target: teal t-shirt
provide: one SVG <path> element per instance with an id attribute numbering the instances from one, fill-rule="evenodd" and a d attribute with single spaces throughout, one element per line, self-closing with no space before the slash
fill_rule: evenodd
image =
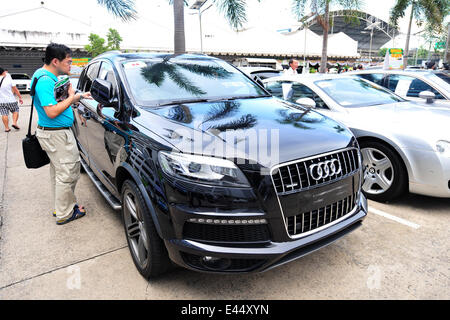
<path id="1" fill-rule="evenodd" d="M 34 105 L 38 114 L 38 125 L 45 127 L 71 127 L 74 121 L 73 110 L 69 107 L 60 114 L 60 115 L 53 119 L 49 118 L 45 112 L 44 107 L 55 105 L 58 103 L 55 98 L 54 93 L 54 87 L 58 79 L 54 74 L 40 67 L 34 74 L 31 81 L 32 84 L 35 78 L 40 78 L 35 89 L 36 95 L 35 93 Z"/>

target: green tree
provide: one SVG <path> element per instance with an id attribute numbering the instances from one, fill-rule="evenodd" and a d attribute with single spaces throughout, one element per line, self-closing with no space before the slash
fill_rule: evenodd
<path id="1" fill-rule="evenodd" d="M 397 28 L 399 19 L 404 17 L 408 7 L 411 10 L 409 18 L 407 37 L 405 45 L 405 57 L 407 57 L 409 52 L 409 46 L 411 31 L 411 25 L 414 18 L 419 26 L 426 22 L 426 28 L 432 31 L 437 31 L 442 28 L 444 19 L 448 15 L 450 7 L 450 2 L 447 0 L 397 0 L 390 12 L 390 19 L 392 24 Z M 404 67 L 406 67 L 405 63 Z"/>
<path id="2" fill-rule="evenodd" d="M 211 0 L 228 21 L 231 27 L 236 30 L 242 27 L 247 20 L 246 10 L 247 4 L 247 0 Z M 184 6 L 187 5 L 187 1 L 183 0 L 168 0 L 173 5 L 174 9 L 174 54 L 186 53 L 185 44 L 184 11 Z M 134 0 L 96 0 L 99 4 L 105 7 L 115 16 L 120 18 L 125 21 L 136 19 L 135 5 Z"/>
<path id="3" fill-rule="evenodd" d="M 380 57 L 384 57 L 386 56 L 387 48 L 381 48 L 378 53 Z"/>
<path id="4" fill-rule="evenodd" d="M 103 45 L 105 44 L 105 39 L 101 38 L 99 35 L 91 33 L 88 38 L 90 43 L 91 44 L 89 44 L 85 46 L 85 50 L 93 57 L 94 57 L 103 53 L 109 50 L 107 46 Z"/>
<path id="5" fill-rule="evenodd" d="M 113 50 L 120 50 L 120 44 L 123 40 L 118 31 L 112 28 L 110 28 L 107 35 L 108 45 L 108 49 Z"/>
<path id="6" fill-rule="evenodd" d="M 357 21 L 356 15 L 361 6 L 361 0 L 293 0 L 292 5 L 292 11 L 293 13 L 299 21 L 304 20 L 305 16 L 305 10 L 307 6 L 310 8 L 312 16 L 315 16 L 323 31 L 323 39 L 322 54 L 319 73 L 325 73 L 327 64 L 328 34 L 331 25 L 329 15 L 330 7 L 335 5 L 346 9 L 348 13 L 347 18 L 348 22 Z"/>

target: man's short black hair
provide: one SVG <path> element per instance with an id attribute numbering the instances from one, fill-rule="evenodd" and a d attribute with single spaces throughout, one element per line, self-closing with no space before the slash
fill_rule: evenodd
<path id="1" fill-rule="evenodd" d="M 6 70 L 1 67 L 0 68 L 0 74 L 4 74 L 2 73 Z"/>
<path id="2" fill-rule="evenodd" d="M 72 52 L 70 48 L 65 45 L 61 44 L 51 43 L 47 46 L 45 53 L 44 63 L 47 65 L 50 65 L 51 61 L 55 58 L 59 60 L 60 61 L 64 60 L 67 56 L 71 56 Z"/>

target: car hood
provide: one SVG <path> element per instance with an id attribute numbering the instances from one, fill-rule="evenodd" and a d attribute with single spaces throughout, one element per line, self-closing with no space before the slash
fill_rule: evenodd
<path id="1" fill-rule="evenodd" d="M 289 103 L 273 97 L 241 99 L 225 101 L 193 103 L 167 106 L 160 108 L 142 108 L 141 115 L 134 120 L 165 139 L 181 152 L 186 152 L 228 158 L 247 159 L 268 168 L 276 164 L 347 147 L 352 143 L 353 135 L 345 126 L 319 113 L 309 109 L 294 107 Z"/>
<path id="2" fill-rule="evenodd" d="M 392 136 L 403 137 L 402 139 L 405 143 L 404 147 L 416 147 L 422 149 L 424 148 L 421 141 L 434 145 L 437 140 L 446 140 L 450 139 L 450 128 L 448 125 L 450 122 L 450 108 L 437 106 L 425 105 L 413 102 L 402 102 L 390 104 L 357 108 L 349 108 L 347 113 L 338 115 L 338 118 L 349 127 L 372 132 L 387 136 Z"/>

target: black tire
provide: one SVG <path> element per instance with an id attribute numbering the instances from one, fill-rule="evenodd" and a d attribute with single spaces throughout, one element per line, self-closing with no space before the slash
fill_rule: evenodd
<path id="1" fill-rule="evenodd" d="M 363 156 L 363 167 L 365 182 L 363 185 L 363 191 L 367 198 L 375 201 L 384 202 L 398 198 L 408 190 L 408 177 L 406 169 L 402 160 L 398 154 L 389 146 L 376 141 L 363 141 L 359 143 Z M 376 163 L 370 163 L 369 167 L 365 156 L 368 152 L 372 152 L 374 158 L 379 161 L 383 159 L 383 156 L 389 160 L 391 165 L 389 169 L 385 170 L 385 174 L 382 174 L 378 169 Z M 391 185 L 387 188 L 379 187 L 379 190 L 376 190 L 377 185 L 376 181 L 382 177 L 384 178 L 388 177 Z M 369 184 L 372 187 L 368 188 Z"/>
<path id="2" fill-rule="evenodd" d="M 159 276 L 167 271 L 171 268 L 171 262 L 164 244 L 157 232 L 149 210 L 139 189 L 134 182 L 130 180 L 126 180 L 123 185 L 121 194 L 122 204 L 122 216 L 129 249 L 134 263 L 142 276 L 147 279 L 153 278 Z M 135 214 L 133 217 L 133 205 Z"/>

